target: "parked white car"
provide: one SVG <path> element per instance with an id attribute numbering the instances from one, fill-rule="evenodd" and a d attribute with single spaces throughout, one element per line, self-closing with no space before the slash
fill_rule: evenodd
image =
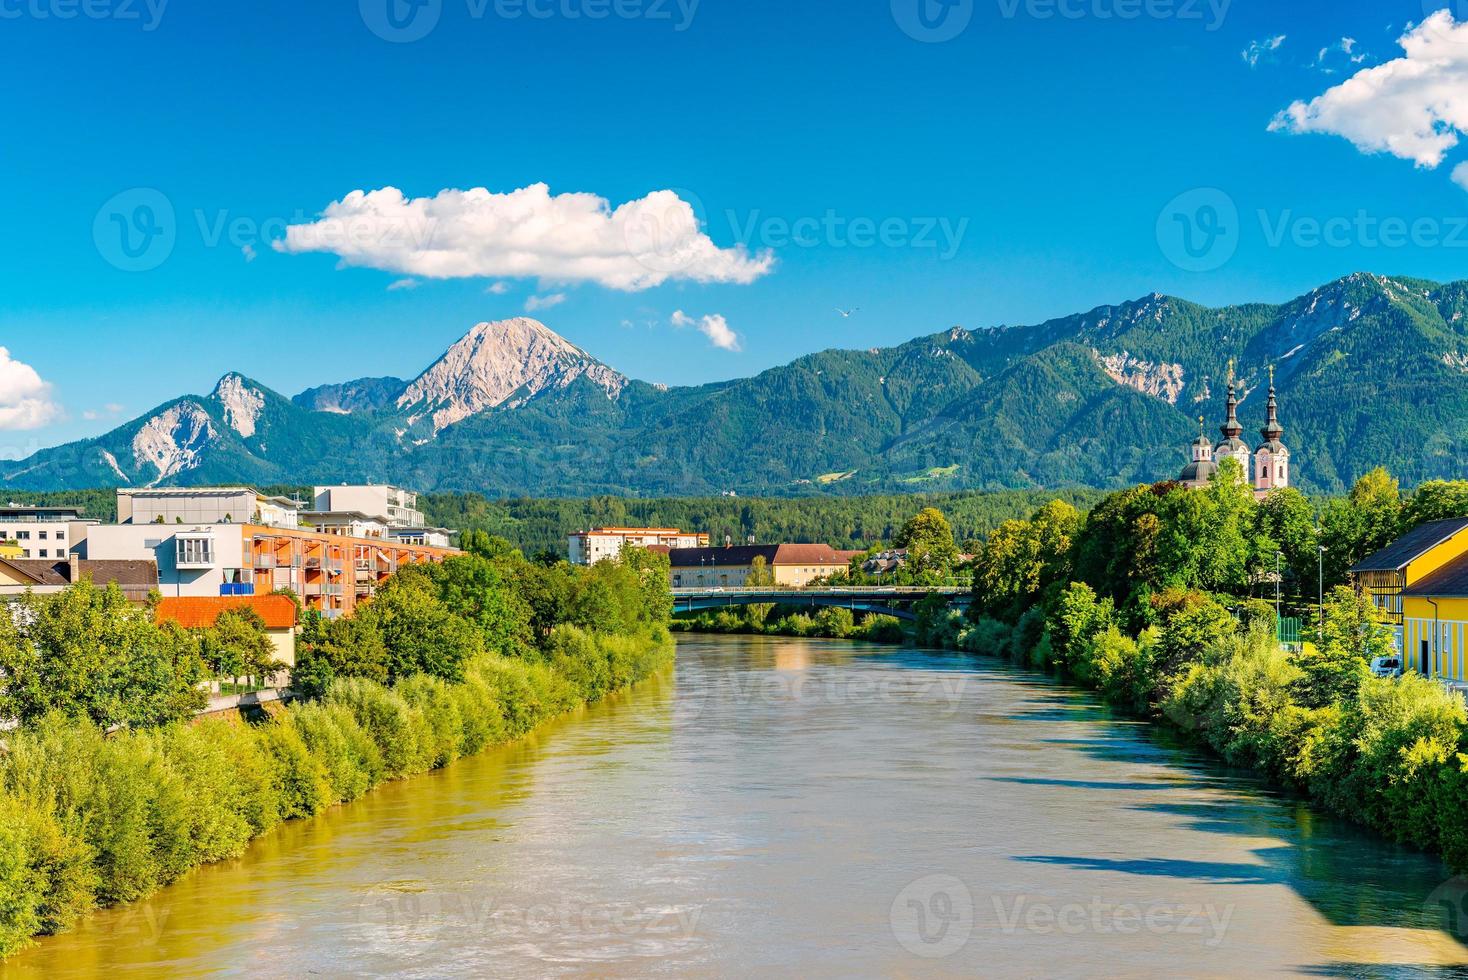
<path id="1" fill-rule="evenodd" d="M 1373 675 L 1379 678 L 1394 678 L 1402 676 L 1403 672 L 1402 660 L 1399 656 L 1376 657 L 1371 663 L 1370 668 Z"/>

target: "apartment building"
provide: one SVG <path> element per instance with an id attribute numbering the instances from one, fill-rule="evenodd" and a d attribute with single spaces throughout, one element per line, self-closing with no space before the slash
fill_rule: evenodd
<path id="1" fill-rule="evenodd" d="M 601 560 L 618 557 L 625 545 L 647 548 L 662 547 L 670 550 L 705 547 L 709 546 L 709 535 L 705 533 L 688 533 L 676 528 L 649 528 L 603 527 L 575 533 L 568 536 L 569 561 L 573 564 L 590 566 Z"/>
<path id="2" fill-rule="evenodd" d="M 801 587 L 848 569 L 852 558 L 863 553 L 852 551 L 838 551 L 825 544 L 779 544 L 709 548 L 675 549 L 670 552 L 671 585 L 675 588 L 711 588 L 740 587 L 746 585 L 758 559 L 762 560 L 763 569 L 769 577 L 768 584 L 784 587 Z"/>
<path id="3" fill-rule="evenodd" d="M 85 519 L 82 508 L 49 506 L 29 506 L 10 503 L 0 508 L 0 556 L 26 560 L 45 560 L 66 559 L 73 541 L 84 535 L 85 528 L 97 522 Z"/>
<path id="4" fill-rule="evenodd" d="M 289 587 L 309 607 L 332 617 L 350 614 L 359 600 L 372 594 L 379 583 L 406 565 L 439 561 L 458 552 L 451 548 L 403 542 L 388 536 L 358 536 L 357 531 L 380 530 L 380 523 L 324 516 L 319 527 L 303 523 L 316 512 L 301 513 L 290 500 L 266 497 L 248 488 L 171 488 L 163 492 L 120 490 L 118 495 L 120 524 L 91 526 L 78 546 L 86 559 L 155 561 L 159 591 L 166 597 L 253 596 Z M 249 517 L 239 522 L 235 514 L 244 504 Z"/>
<path id="5" fill-rule="evenodd" d="M 314 488 L 314 510 L 318 512 L 357 512 L 380 517 L 390 526 L 404 528 L 422 528 L 425 524 L 424 514 L 418 508 L 417 494 L 391 485 L 343 485 L 336 486 L 318 486 Z"/>

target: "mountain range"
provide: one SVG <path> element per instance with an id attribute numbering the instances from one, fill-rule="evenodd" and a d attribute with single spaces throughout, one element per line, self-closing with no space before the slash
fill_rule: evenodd
<path id="1" fill-rule="evenodd" d="M 1160 294 L 1034 325 L 945 330 L 890 348 L 822 351 L 748 378 L 693 387 L 669 387 L 630 379 L 528 317 L 477 325 L 415 379 L 367 378 L 312 388 L 290 399 L 240 374 L 226 374 L 208 396 L 183 395 L 100 437 L 43 450 L 22 461 L 0 461 L 0 486 L 25 490 L 77 489 L 123 485 L 284 484 L 375 481 L 418 488 L 533 496 L 767 494 L 1124 485 L 1176 476 L 1204 415 L 1208 433 L 1217 433 L 1231 361 L 1236 367 L 1247 439 L 1257 442 L 1272 365 L 1296 483 L 1309 490 L 1339 491 L 1372 467 L 1385 465 L 1406 484 L 1464 475 L 1468 412 L 1468 281 L 1446 284 L 1360 272 L 1287 303 L 1210 308 Z"/>

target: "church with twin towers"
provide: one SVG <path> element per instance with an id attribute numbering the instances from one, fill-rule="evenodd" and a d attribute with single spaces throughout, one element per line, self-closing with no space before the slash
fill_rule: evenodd
<path id="1" fill-rule="evenodd" d="M 1224 459 L 1233 458 L 1240 464 L 1244 480 L 1252 483 L 1257 498 L 1263 498 L 1270 490 L 1290 486 L 1290 454 L 1281 440 L 1284 431 L 1278 420 L 1278 406 L 1274 382 L 1274 369 L 1270 367 L 1270 384 L 1268 396 L 1266 425 L 1259 431 L 1264 442 L 1253 451 L 1241 437 L 1244 431 L 1237 414 L 1238 401 L 1234 367 L 1230 361 L 1226 420 L 1221 429 L 1223 440 L 1214 445 L 1203 432 L 1204 418 L 1200 416 L 1200 437 L 1193 443 L 1191 460 L 1179 476 L 1179 482 L 1190 488 L 1206 487 Z"/>

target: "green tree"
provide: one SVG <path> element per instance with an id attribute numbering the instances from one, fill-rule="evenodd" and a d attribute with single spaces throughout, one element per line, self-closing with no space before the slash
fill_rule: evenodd
<path id="1" fill-rule="evenodd" d="M 941 510 L 933 507 L 923 509 L 904 523 L 893 540 L 897 548 L 906 549 L 908 563 L 913 569 L 923 572 L 940 572 L 948 570 L 957 558 L 958 554 L 951 525 Z"/>
<path id="2" fill-rule="evenodd" d="M 755 555 L 751 560 L 751 568 L 746 580 L 746 585 L 757 588 L 773 586 L 775 582 L 773 573 L 769 568 L 764 555 Z"/>
<path id="3" fill-rule="evenodd" d="M 307 613 L 298 639 L 296 663 L 292 671 L 292 688 L 308 697 L 321 697 L 336 678 L 359 678 L 380 683 L 387 682 L 389 675 L 387 653 L 376 615 L 370 603 L 359 607 L 352 618 L 327 619 L 314 610 Z"/>
<path id="4" fill-rule="evenodd" d="M 247 607 L 223 610 L 218 616 L 213 627 L 201 631 L 201 650 L 205 660 L 215 677 L 246 677 L 263 678 L 274 674 L 284 666 L 275 659 L 275 649 L 266 630 L 264 621 L 254 609 Z"/>
<path id="5" fill-rule="evenodd" d="M 0 675 L 7 679 L 0 697 L 0 716 L 28 722 L 55 710 L 74 718 L 87 718 L 102 726 L 153 726 L 184 717 L 203 707 L 206 699 L 198 684 L 208 677 L 196 638 L 174 625 L 155 626 L 150 610 L 132 605 L 114 584 L 102 590 L 86 580 L 54 594 L 26 596 L 11 606 L 0 606 Z"/>
<path id="6" fill-rule="evenodd" d="M 1390 655 L 1394 650 L 1392 631 L 1382 618 L 1375 604 L 1367 595 L 1345 586 L 1337 586 L 1330 593 L 1324 608 L 1319 641 L 1306 647 L 1295 659 L 1304 675 L 1294 687 L 1296 700 L 1306 708 L 1321 708 L 1336 704 L 1352 703 L 1369 674 L 1369 663 L 1376 658 Z"/>

